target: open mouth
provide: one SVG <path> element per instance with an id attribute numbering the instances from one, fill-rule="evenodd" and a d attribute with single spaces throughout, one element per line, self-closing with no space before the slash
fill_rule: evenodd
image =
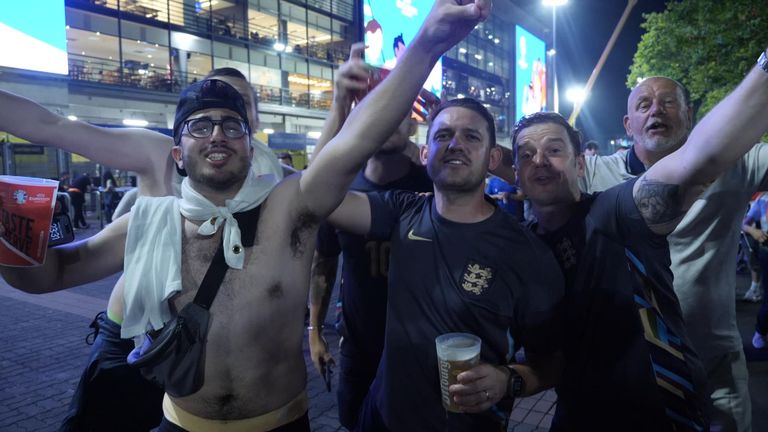
<path id="1" fill-rule="evenodd" d="M 651 124 L 646 127 L 646 131 L 650 133 L 661 133 L 669 131 L 670 127 L 666 124 L 662 122 L 658 121 L 653 121 Z"/>
<path id="2" fill-rule="evenodd" d="M 458 158 L 448 158 L 444 160 L 444 164 L 456 166 L 464 166 L 468 165 L 468 161 Z"/>
<path id="3" fill-rule="evenodd" d="M 228 152 L 218 151 L 212 151 L 204 155 L 206 159 L 210 163 L 216 165 L 224 163 L 228 159 L 230 155 Z"/>
<path id="4" fill-rule="evenodd" d="M 551 183 L 556 180 L 556 176 L 548 175 L 540 174 L 542 175 L 537 175 L 533 177 L 532 178 L 533 183 L 536 184 L 541 185 L 545 185 Z"/>

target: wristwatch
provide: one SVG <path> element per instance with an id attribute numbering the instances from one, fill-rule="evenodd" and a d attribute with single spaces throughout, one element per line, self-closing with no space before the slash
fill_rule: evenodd
<path id="1" fill-rule="evenodd" d="M 513 400 L 519 397 L 523 394 L 525 384 L 522 376 L 512 366 L 506 365 L 505 366 L 510 373 L 507 382 L 506 397 Z"/>
<path id="2" fill-rule="evenodd" d="M 758 66 L 764 71 L 768 74 L 768 58 L 766 55 L 766 51 L 763 51 L 757 62 Z"/>

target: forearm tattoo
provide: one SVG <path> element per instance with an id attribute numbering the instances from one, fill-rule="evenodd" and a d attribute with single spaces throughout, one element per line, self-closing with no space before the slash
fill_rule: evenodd
<path id="1" fill-rule="evenodd" d="M 642 178 L 634 194 L 635 201 L 641 214 L 649 226 L 660 225 L 666 224 L 675 221 L 684 215 L 682 197 L 679 185 L 668 184 L 644 178 Z"/>

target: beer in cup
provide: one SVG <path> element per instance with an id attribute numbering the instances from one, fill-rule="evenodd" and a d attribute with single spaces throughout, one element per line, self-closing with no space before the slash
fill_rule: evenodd
<path id="1" fill-rule="evenodd" d="M 461 373 L 479 364 L 481 343 L 481 339 L 475 335 L 464 333 L 449 333 L 436 337 L 436 344 L 441 390 L 442 402 L 445 409 L 451 412 L 462 412 L 451 398 L 448 390 L 451 385 L 458 383 L 457 376 Z"/>

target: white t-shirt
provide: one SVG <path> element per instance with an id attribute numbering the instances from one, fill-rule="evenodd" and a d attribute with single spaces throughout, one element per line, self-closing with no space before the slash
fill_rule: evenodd
<path id="1" fill-rule="evenodd" d="M 705 362 L 717 356 L 742 350 L 742 341 L 737 326 L 735 307 L 735 287 L 736 261 L 741 224 L 751 196 L 757 191 L 766 189 L 765 177 L 768 170 L 768 144 L 758 144 L 708 187 L 690 209 L 674 232 L 668 236 L 674 279 L 674 289 L 679 299 L 689 336 L 694 347 Z M 585 181 L 581 183 L 587 193 L 600 191 L 634 176 L 627 171 L 626 153 L 618 155 L 587 157 Z"/>

